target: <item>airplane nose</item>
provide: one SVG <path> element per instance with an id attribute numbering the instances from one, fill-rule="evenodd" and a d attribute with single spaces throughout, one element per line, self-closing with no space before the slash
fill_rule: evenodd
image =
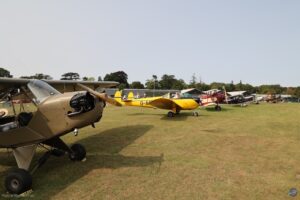
<path id="1" fill-rule="evenodd" d="M 74 111 L 68 114 L 69 117 L 83 113 L 87 112 L 91 110 L 95 107 L 95 100 L 93 96 L 88 92 L 84 93 L 79 93 L 73 96 L 71 100 L 70 101 L 70 107 L 74 109 Z"/>

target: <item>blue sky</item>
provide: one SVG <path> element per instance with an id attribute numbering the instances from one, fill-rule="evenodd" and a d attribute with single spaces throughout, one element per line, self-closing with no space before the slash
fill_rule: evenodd
<path id="1" fill-rule="evenodd" d="M 58 80 L 63 73 L 71 71 L 77 72 L 82 76 L 102 77 L 107 73 L 123 69 L 129 76 L 129 82 L 139 80 L 143 82 L 154 74 L 160 76 L 164 74 L 172 74 L 189 82 L 193 73 L 203 81 L 209 83 L 213 81 L 228 82 L 232 81 L 248 83 L 256 85 L 265 84 L 280 84 L 284 86 L 300 86 L 300 1 L 284 0 L 221 0 L 217 1 L 185 0 L 137 0 L 77 1 L 73 0 L 31 1 L 0 0 L 0 67 L 8 68 L 14 76 L 31 75 L 40 72 L 49 74 Z"/>

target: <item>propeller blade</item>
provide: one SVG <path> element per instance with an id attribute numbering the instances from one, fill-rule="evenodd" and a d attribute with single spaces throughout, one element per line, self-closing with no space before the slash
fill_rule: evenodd
<path id="1" fill-rule="evenodd" d="M 105 93 L 100 93 L 86 86 L 79 83 L 77 85 L 83 89 L 94 95 L 100 99 L 109 103 L 115 106 L 122 106 L 122 104 L 121 104 L 114 99 L 110 97 Z"/>

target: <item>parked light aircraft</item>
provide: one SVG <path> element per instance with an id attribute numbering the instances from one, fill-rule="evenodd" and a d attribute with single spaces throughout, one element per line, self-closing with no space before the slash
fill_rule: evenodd
<path id="1" fill-rule="evenodd" d="M 8 192 L 14 194 L 19 194 L 31 189 L 32 185 L 32 173 L 44 163 L 52 155 L 60 156 L 67 153 L 71 161 L 80 161 L 85 159 L 86 153 L 85 148 L 79 144 L 73 144 L 70 148 L 59 138 L 70 132 L 74 131 L 75 136 L 78 132 L 78 129 L 90 125 L 94 127 L 94 123 L 99 121 L 102 117 L 103 109 L 107 102 L 120 107 L 122 105 L 104 93 L 100 93 L 93 90 L 97 87 L 111 87 L 117 85 L 117 82 L 93 82 L 71 81 L 49 81 L 1 78 L 0 81 L 0 96 L 1 100 L 10 101 L 13 107 L 14 114 L 10 116 L 5 110 L 1 110 L 0 125 L 0 148 L 11 148 L 17 163 L 17 168 L 8 173 L 5 179 L 5 186 Z M 25 99 L 30 99 L 36 107 L 36 111 L 32 112 L 26 112 L 24 108 L 21 113 L 17 113 L 12 102 L 17 99 Z M 38 161 L 35 165 L 31 166 L 32 159 L 38 146 L 48 150 Z M 73 92 L 80 89 L 85 91 L 77 92 Z M 67 92 L 62 94 L 60 91 Z"/>
<path id="2" fill-rule="evenodd" d="M 247 95 L 247 92 L 245 91 L 240 91 L 226 92 L 226 90 L 224 86 L 225 96 L 225 102 L 228 104 L 241 104 L 239 105 L 244 106 L 248 105 L 245 103 L 249 103 L 254 101 L 254 96 L 252 95 Z"/>
<path id="3" fill-rule="evenodd" d="M 123 105 L 129 106 L 133 106 L 149 108 L 156 108 L 170 110 L 167 115 L 169 117 L 173 117 L 176 115 L 174 114 L 179 114 L 181 110 L 194 110 L 199 107 L 199 102 L 198 102 L 193 99 L 182 99 L 180 98 L 178 93 L 173 96 L 169 93 L 163 96 L 154 97 L 138 98 L 134 98 L 134 96 L 133 92 L 130 92 L 127 97 L 128 98 L 122 98 L 122 95 L 120 91 L 117 91 L 114 97 L 116 101 Z M 199 116 L 198 112 L 194 111 L 193 114 L 195 116 Z"/>
<path id="4" fill-rule="evenodd" d="M 187 89 L 181 90 L 180 94 L 181 98 L 186 98 L 193 99 L 197 101 L 201 107 L 210 107 L 214 106 L 216 111 L 221 111 L 221 107 L 219 104 L 218 100 L 218 96 L 216 95 L 215 94 L 213 90 L 209 91 L 201 91 L 195 88 L 191 88 Z"/>
<path id="5" fill-rule="evenodd" d="M 201 105 L 204 106 L 215 106 L 215 110 L 217 111 L 221 111 L 222 107 L 221 109 L 220 103 L 223 103 L 225 99 L 225 96 L 223 91 L 216 89 L 211 89 L 213 90 L 203 91 L 203 94 L 200 95 Z"/>

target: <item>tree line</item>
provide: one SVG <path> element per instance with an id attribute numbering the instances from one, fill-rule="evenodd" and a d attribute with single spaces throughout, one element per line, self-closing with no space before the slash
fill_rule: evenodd
<path id="1" fill-rule="evenodd" d="M 228 91 L 246 91 L 250 93 L 267 94 L 286 94 L 294 96 L 300 98 L 300 87 L 283 87 L 279 84 L 271 85 L 267 85 L 253 86 L 249 84 L 245 84 L 241 81 L 238 83 L 230 82 L 232 83 L 213 82 L 209 84 L 205 83 L 197 79 L 194 73 L 192 76 L 188 84 L 183 79 L 179 79 L 172 75 L 165 74 L 158 78 L 156 74 L 146 80 L 145 84 L 139 81 L 134 81 L 128 84 L 128 75 L 123 71 L 117 71 L 105 75 L 103 79 L 99 75 L 97 79 L 99 81 L 116 81 L 120 83 L 118 87 L 120 89 L 130 88 L 133 89 L 169 89 L 180 90 L 190 88 L 195 88 L 199 90 L 204 91 L 212 89 L 216 89 L 223 90 L 224 87 Z M 74 80 L 93 81 L 97 80 L 93 77 L 89 77 L 85 76 L 81 78 L 79 73 L 73 72 L 68 72 L 61 75 L 61 80 Z M 37 73 L 34 75 L 26 76 L 22 76 L 19 78 L 34 79 L 41 79 L 52 80 L 53 78 L 49 75 L 41 73 Z M 0 68 L 0 77 L 13 77 L 8 70 L 4 68 Z"/>

